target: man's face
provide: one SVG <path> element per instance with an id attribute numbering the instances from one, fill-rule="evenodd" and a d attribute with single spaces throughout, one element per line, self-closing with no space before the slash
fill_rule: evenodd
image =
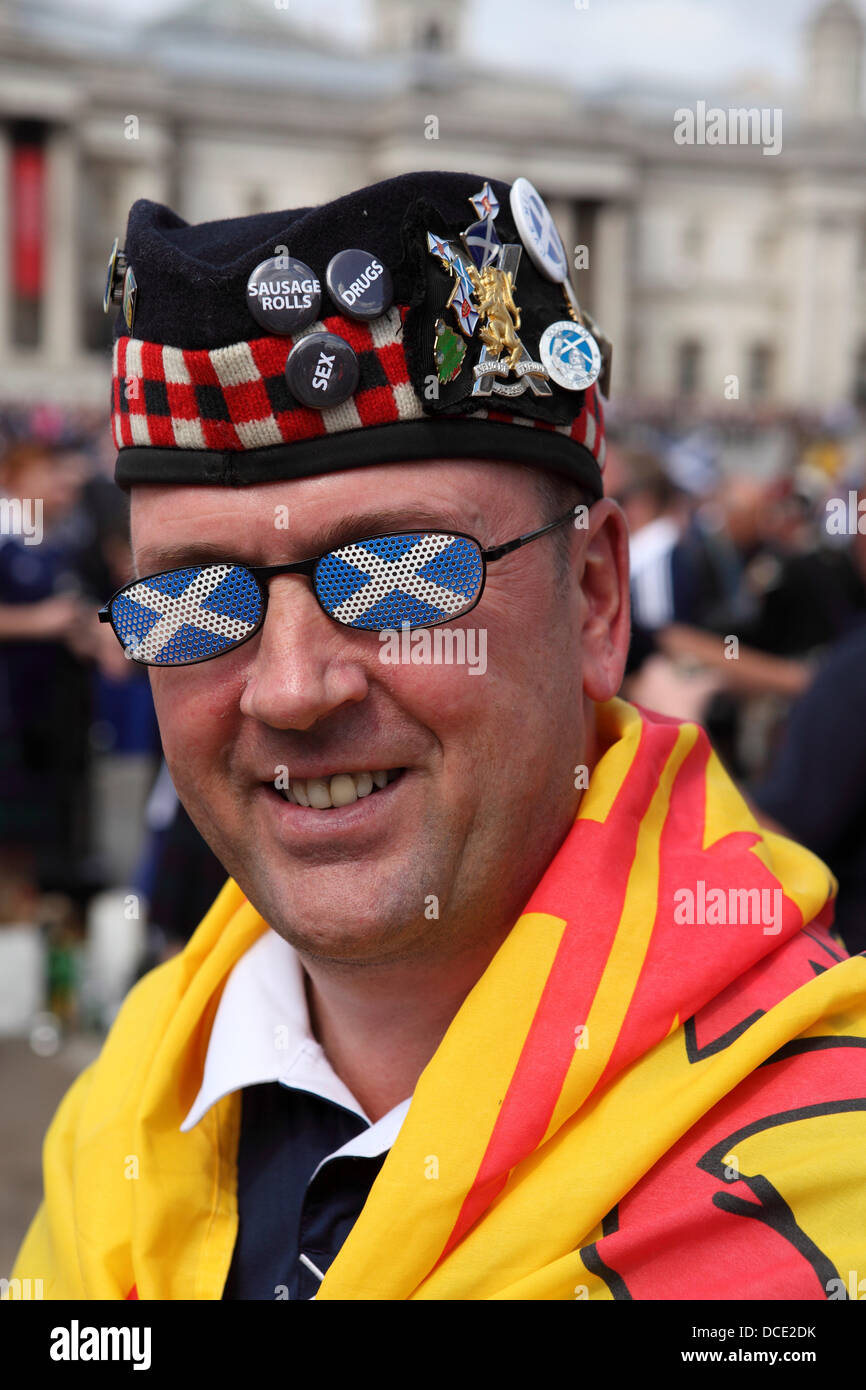
<path id="1" fill-rule="evenodd" d="M 309 956 L 368 965 L 472 949 L 495 932 L 506 935 L 576 814 L 575 766 L 593 759 L 591 701 L 610 698 L 619 686 L 628 637 L 626 543 L 620 512 L 607 500 L 592 507 L 590 532 L 570 529 L 571 573 L 567 588 L 559 583 L 556 531 L 490 565 L 483 595 L 476 609 L 447 627 L 470 629 L 486 634 L 486 671 L 459 664 L 387 664 L 379 634 L 342 627 L 320 610 L 307 577 L 291 574 L 271 579 L 264 628 L 246 644 L 209 662 L 150 672 L 165 754 L 180 799 L 228 871 L 273 929 Z M 377 534 L 428 527 L 473 534 L 486 549 L 548 523 L 527 470 L 502 463 L 450 462 L 378 466 L 247 488 L 140 486 L 132 491 L 132 542 L 139 575 L 218 557 L 263 566 L 304 559 L 327 548 L 320 538 L 339 521 L 347 524 L 337 544 Z M 283 768 L 295 779 L 402 769 L 394 781 L 347 806 L 321 810 L 289 804 L 275 785 Z"/>

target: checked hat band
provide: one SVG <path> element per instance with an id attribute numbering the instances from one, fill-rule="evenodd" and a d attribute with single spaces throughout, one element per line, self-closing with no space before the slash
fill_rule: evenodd
<path id="1" fill-rule="evenodd" d="M 126 487 L 138 480 L 177 482 L 255 482 L 293 475 L 290 460 L 297 459 L 298 473 L 315 472 L 310 448 L 288 455 L 280 446 L 312 445 L 330 436 L 339 450 L 339 435 L 345 452 L 323 451 L 324 471 L 369 462 L 368 451 L 372 446 L 381 462 L 415 455 L 411 437 L 402 431 L 394 434 L 390 452 L 382 431 L 395 424 L 415 421 L 424 426 L 416 456 L 430 456 L 430 423 L 448 428 L 448 418 L 430 422 L 412 384 L 402 342 L 402 315 L 397 307 L 369 324 L 353 323 L 338 314 L 316 322 L 291 337 L 265 336 L 211 350 L 189 350 L 127 337 L 115 340 L 113 355 L 112 430 L 118 452 L 117 481 Z M 329 411 L 318 411 L 297 403 L 286 386 L 285 361 L 295 343 L 321 330 L 340 334 L 356 352 L 360 369 L 359 387 L 351 398 Z M 570 424 L 560 426 L 488 406 L 454 420 L 463 453 L 496 457 L 498 434 L 489 427 L 523 425 L 553 435 L 550 466 L 556 471 L 555 438 L 568 440 L 570 473 L 573 444 L 582 444 L 603 471 L 605 446 L 602 398 L 595 385 L 586 392 L 583 409 Z M 526 441 L 526 462 L 539 462 L 538 438 Z M 509 435 L 509 457 L 519 452 Z M 486 426 L 474 436 L 472 422 Z"/>

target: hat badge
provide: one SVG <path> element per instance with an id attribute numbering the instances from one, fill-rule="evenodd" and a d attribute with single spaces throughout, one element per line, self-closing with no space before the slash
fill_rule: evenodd
<path id="1" fill-rule="evenodd" d="M 494 224 L 500 206 L 488 182 L 469 201 L 479 219 L 461 234 L 460 241 L 444 239 L 428 231 L 428 249 L 455 279 L 446 307 L 453 308 L 460 331 L 469 339 L 477 333 L 483 346 L 473 370 L 472 396 L 517 396 L 529 389 L 538 396 L 551 395 L 547 369 L 530 355 L 520 337 L 520 310 L 515 300 L 515 281 L 522 251 L 521 245 L 501 243 Z M 437 364 L 442 374 L 443 332 L 437 322 Z"/>
<path id="2" fill-rule="evenodd" d="M 103 312 L 108 314 L 112 306 L 122 303 L 125 274 L 127 267 L 127 259 L 124 251 L 119 248 L 119 238 L 115 238 L 109 256 L 103 302 Z"/>

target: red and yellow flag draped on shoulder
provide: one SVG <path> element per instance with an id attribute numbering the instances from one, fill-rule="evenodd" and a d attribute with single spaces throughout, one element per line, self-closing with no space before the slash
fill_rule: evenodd
<path id="1" fill-rule="evenodd" d="M 571 830 L 510 934 L 462 1006 L 418 1083 L 409 1112 L 360 1216 L 320 1287 L 318 1299 L 818 1299 L 845 1296 L 850 1270 L 866 1270 L 866 957 L 849 958 L 830 930 L 835 880 L 811 852 L 760 828 L 697 725 L 666 720 L 615 699 L 597 710 L 605 747 Z M 75 1082 L 56 1115 L 45 1146 L 46 1196 L 20 1252 L 15 1275 L 44 1278 L 48 1298 L 219 1299 L 237 1230 L 236 1167 L 240 1097 L 226 1096 L 186 1135 L 178 1130 L 199 1088 L 210 1028 L 223 985 L 234 963 L 266 926 L 230 880 L 182 955 L 151 974 L 131 992 L 96 1063 Z M 685 891 L 738 906 L 739 920 L 678 911 Z M 138 1179 L 125 1180 L 124 1155 L 138 1155 Z"/>

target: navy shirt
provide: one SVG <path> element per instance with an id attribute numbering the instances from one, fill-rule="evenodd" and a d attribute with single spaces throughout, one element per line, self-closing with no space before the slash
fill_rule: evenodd
<path id="1" fill-rule="evenodd" d="M 303 1090 L 290 1089 L 277 1081 L 244 1087 L 238 1161 L 239 1230 L 223 1298 L 241 1300 L 312 1299 L 321 1281 L 299 1258 L 303 1253 L 324 1276 L 346 1239 L 387 1156 L 387 1151 L 372 1157 L 328 1156 L 371 1126 L 359 1115 L 332 1101 Z"/>

